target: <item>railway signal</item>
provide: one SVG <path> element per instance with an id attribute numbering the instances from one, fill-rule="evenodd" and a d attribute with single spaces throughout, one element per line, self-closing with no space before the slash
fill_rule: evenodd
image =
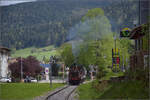
<path id="1" fill-rule="evenodd" d="M 127 28 L 125 28 L 121 30 L 120 33 L 120 37 L 129 37 L 130 35 L 131 29 Z"/>
<path id="2" fill-rule="evenodd" d="M 116 71 L 120 68 L 120 62 L 119 49 L 117 47 L 116 49 L 112 49 L 112 69 Z"/>

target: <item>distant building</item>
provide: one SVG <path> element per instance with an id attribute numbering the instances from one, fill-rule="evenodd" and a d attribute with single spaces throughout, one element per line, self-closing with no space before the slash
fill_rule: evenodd
<path id="1" fill-rule="evenodd" d="M 13 63 L 17 63 L 18 62 L 16 58 L 11 58 L 10 56 L 9 62 L 8 60 L 9 65 Z"/>
<path id="2" fill-rule="evenodd" d="M 43 79 L 45 80 L 49 80 L 49 68 L 51 67 L 50 64 L 42 64 L 41 62 L 40 67 L 41 65 L 44 69 L 44 75 Z"/>
<path id="3" fill-rule="evenodd" d="M 8 61 L 10 54 L 10 52 L 11 50 L 7 48 L 0 46 L 0 77 L 8 77 L 9 72 L 8 67 Z"/>

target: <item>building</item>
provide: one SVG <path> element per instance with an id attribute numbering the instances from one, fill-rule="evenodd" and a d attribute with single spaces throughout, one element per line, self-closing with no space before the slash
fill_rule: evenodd
<path id="1" fill-rule="evenodd" d="M 150 43 L 149 34 L 149 24 L 143 24 L 133 29 L 130 34 L 130 39 L 134 39 L 135 41 L 135 50 L 133 54 L 130 58 L 130 65 L 131 69 L 139 68 L 143 68 L 144 69 L 149 66 L 149 47 Z"/>
<path id="2" fill-rule="evenodd" d="M 49 65 L 51 64 L 42 64 L 41 62 L 40 67 L 41 65 L 44 69 L 44 76 L 41 78 L 48 81 L 49 79 L 49 70 L 51 66 Z"/>
<path id="3" fill-rule="evenodd" d="M 148 0 L 139 0 L 139 26 L 134 28 L 133 30 L 132 28 L 130 35 L 130 39 L 136 40 L 135 41 L 135 50 L 134 54 L 130 57 L 130 67 L 133 69 L 135 69 L 135 67 L 140 67 L 145 69 L 145 68 L 149 66 L 149 58 L 150 60 L 149 56 L 150 46 L 149 48 L 150 44 L 149 25 L 150 25 L 149 18 L 149 13 L 150 9 L 149 4 L 150 6 L 150 1 Z"/>
<path id="4" fill-rule="evenodd" d="M 8 77 L 9 72 L 8 67 L 8 61 L 10 54 L 10 52 L 11 50 L 7 48 L 0 46 L 0 77 Z"/>

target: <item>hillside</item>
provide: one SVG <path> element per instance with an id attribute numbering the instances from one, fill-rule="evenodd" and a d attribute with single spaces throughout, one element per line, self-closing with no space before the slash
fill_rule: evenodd
<path id="1" fill-rule="evenodd" d="M 11 56 L 14 58 L 19 57 L 24 57 L 25 58 L 29 56 L 35 56 L 38 60 L 42 61 L 44 56 L 45 56 L 46 59 L 49 59 L 51 55 L 52 56 L 56 56 L 59 55 L 58 49 L 59 50 L 58 48 L 54 48 L 54 46 L 46 46 L 48 47 L 38 48 L 33 47 L 17 50 L 12 52 Z"/>
<path id="2" fill-rule="evenodd" d="M 38 47 L 42 47 L 46 46 L 51 45 L 59 46 L 66 41 L 66 37 L 68 36 L 69 32 L 70 29 L 80 22 L 82 17 L 86 14 L 89 9 L 96 8 L 101 8 L 104 10 L 105 14 L 109 19 L 111 24 L 112 24 L 112 30 L 116 32 L 117 30 L 117 32 L 123 27 L 132 27 L 133 25 L 133 19 L 136 19 L 137 12 L 136 8 L 137 6 L 136 2 L 133 2 L 133 0 L 129 0 L 118 2 L 113 2 L 110 0 L 106 0 L 104 3 L 104 0 L 56 0 L 48 0 L 40 1 L 40 0 L 37 2 L 32 2 L 24 3 L 8 6 L 0 6 L 0 20 L 1 38 L 0 43 L 1 41 L 1 45 L 11 48 L 19 49 L 24 48 L 32 47 L 33 46 Z"/>

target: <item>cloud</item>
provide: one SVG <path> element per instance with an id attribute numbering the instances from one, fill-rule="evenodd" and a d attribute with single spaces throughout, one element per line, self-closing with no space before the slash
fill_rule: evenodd
<path id="1" fill-rule="evenodd" d="M 27 2 L 32 2 L 37 0 L 0 0 L 0 6 L 6 6 L 15 4 Z"/>

